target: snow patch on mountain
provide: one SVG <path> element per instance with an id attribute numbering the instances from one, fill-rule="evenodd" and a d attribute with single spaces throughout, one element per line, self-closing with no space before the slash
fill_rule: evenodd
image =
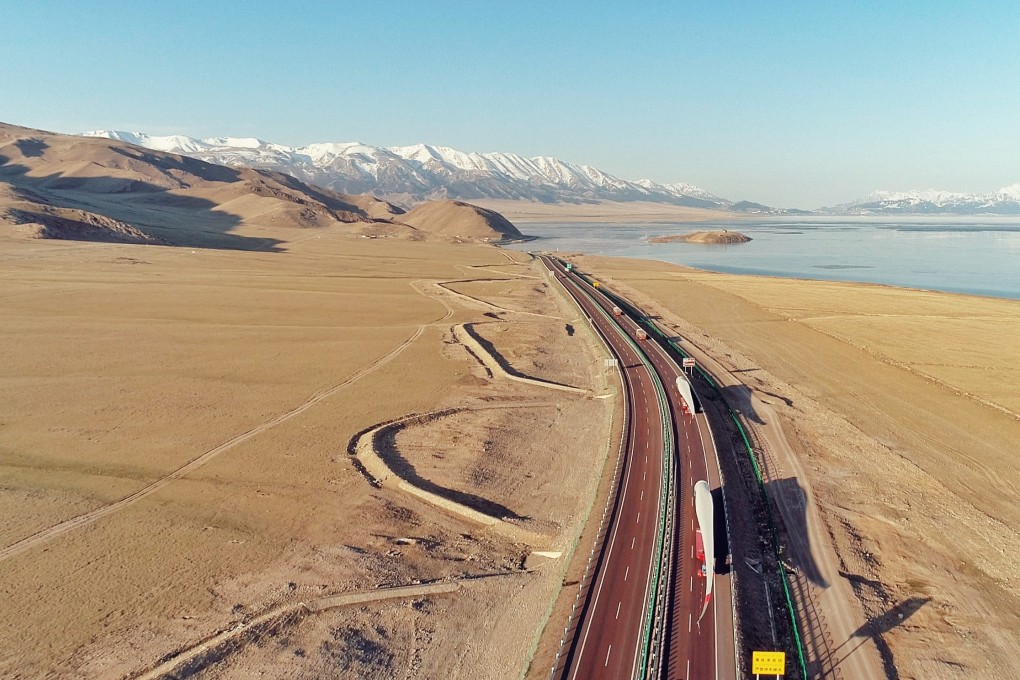
<path id="1" fill-rule="evenodd" d="M 1011 200 L 1020 202 L 1020 182 L 1001 188 L 996 194 L 996 198 L 1000 200 Z"/>

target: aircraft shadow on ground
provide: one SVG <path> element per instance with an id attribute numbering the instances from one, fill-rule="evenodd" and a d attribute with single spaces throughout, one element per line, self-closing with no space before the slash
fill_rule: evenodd
<path id="1" fill-rule="evenodd" d="M 891 669 L 895 674 L 895 664 L 892 650 L 883 637 L 886 633 L 903 624 L 929 602 L 933 599 L 929 597 L 913 597 L 902 602 L 880 615 L 873 617 L 851 634 L 849 638 L 832 652 L 840 658 L 834 663 L 836 667 L 857 650 L 869 639 L 873 640 L 877 647 L 887 674 Z"/>
<path id="2" fill-rule="evenodd" d="M 785 508 L 779 513 L 788 534 L 798 537 L 806 547 L 806 554 L 800 554 L 800 551 L 788 551 L 784 557 L 788 565 L 798 570 L 810 581 L 817 586 L 824 589 L 830 585 L 822 575 L 812 556 L 812 548 L 807 527 L 807 508 L 806 495 L 795 477 L 765 482 L 769 497 Z"/>
<path id="3" fill-rule="evenodd" d="M 130 225 L 148 236 L 161 239 L 171 246 L 210 249 L 281 252 L 279 239 L 241 236 L 230 232 L 241 224 L 241 216 L 217 209 L 217 204 L 207 199 L 170 193 L 166 188 L 150 182 L 114 176 L 69 176 L 58 173 L 41 176 L 30 176 L 30 167 L 12 162 L 9 157 L 0 154 L 0 182 L 11 185 L 16 196 L 35 206 L 18 206 L 22 215 L 52 221 L 57 218 L 67 223 L 72 233 L 54 237 L 64 240 L 112 242 L 101 229 L 89 228 L 83 222 L 80 229 L 75 229 L 75 221 L 47 213 L 46 207 L 81 210 L 105 216 Z M 158 157 L 128 149 L 110 149 L 131 160 L 157 164 L 159 171 L 181 170 L 208 180 L 228 183 L 240 181 L 239 172 L 235 169 L 207 164 L 184 157 Z M 13 144 L 27 157 L 41 157 L 48 146 L 44 140 L 22 139 Z"/>
<path id="4" fill-rule="evenodd" d="M 741 384 L 731 385 L 721 386 L 721 391 L 725 400 L 733 407 L 733 409 L 755 424 L 762 425 L 766 424 L 754 407 L 752 399 L 753 390 L 745 385 Z"/>
<path id="5" fill-rule="evenodd" d="M 405 428 L 406 423 L 396 423 L 379 429 L 373 437 L 373 448 L 391 471 L 400 478 L 418 488 L 490 516 L 506 520 L 525 520 L 529 517 L 518 515 L 506 506 L 477 495 L 444 487 L 420 475 L 416 468 L 400 451 L 396 441 L 398 433 Z"/>

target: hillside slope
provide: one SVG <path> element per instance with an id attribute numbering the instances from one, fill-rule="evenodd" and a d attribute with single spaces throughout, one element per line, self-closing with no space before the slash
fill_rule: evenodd
<path id="1" fill-rule="evenodd" d="M 62 135 L 0 123 L 0 223 L 11 227 L 0 232 L 24 237 L 245 249 L 272 250 L 297 237 L 294 229 L 323 228 L 342 224 L 351 235 L 418 240 L 493 242 L 521 238 L 520 232 L 502 216 L 490 210 L 450 201 L 421 205 L 406 216 L 401 208 L 372 196 L 339 194 L 272 170 L 218 165 L 182 155 L 147 149 L 119 140 Z"/>
<path id="2" fill-rule="evenodd" d="M 242 234 L 268 227 L 320 227 L 338 223 L 367 225 L 379 221 L 388 222 L 404 212 L 399 208 L 369 196 L 348 196 L 304 184 L 292 177 L 269 171 L 219 166 L 180 155 L 147 150 L 113 140 L 84 138 L 0 124 L 0 221 L 17 226 L 16 233 L 35 237 L 253 249 L 274 248 L 281 239 L 252 237 Z"/>
<path id="3" fill-rule="evenodd" d="M 491 242 L 500 241 L 520 240 L 524 238 L 520 231 L 507 219 L 495 211 L 459 201 L 446 200 L 428 202 L 418 206 L 399 218 L 401 222 L 427 233 L 453 238 L 480 240 Z"/>

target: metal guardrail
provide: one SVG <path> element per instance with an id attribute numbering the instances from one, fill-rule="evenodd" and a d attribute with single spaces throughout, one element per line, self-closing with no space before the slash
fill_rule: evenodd
<path id="1" fill-rule="evenodd" d="M 771 543 L 782 577 L 781 581 L 792 628 L 802 679 L 807 680 L 807 674 L 806 661 L 798 624 L 796 618 L 795 609 L 789 589 L 788 578 L 780 552 L 778 532 L 771 504 L 769 503 L 764 481 L 757 460 L 754 455 L 753 447 L 742 423 L 729 403 L 722 395 L 721 390 L 715 380 L 699 367 L 699 371 L 717 392 L 726 408 L 729 415 L 739 431 L 747 453 L 753 467 L 760 492 L 763 498 L 767 514 Z"/>
<path id="2" fill-rule="evenodd" d="M 580 289 L 592 301 L 602 316 L 615 326 L 642 361 L 651 376 L 659 404 L 663 431 L 664 457 L 664 472 L 662 480 L 660 498 L 660 514 L 658 528 L 658 537 L 655 560 L 656 568 L 653 575 L 653 583 L 649 600 L 641 653 L 638 678 L 646 680 L 649 667 L 655 661 L 652 647 L 656 621 L 665 621 L 665 616 L 655 611 L 660 602 L 664 602 L 660 592 L 663 568 L 663 554 L 666 534 L 665 527 L 670 523 L 669 513 L 673 511 L 669 490 L 672 485 L 674 449 L 672 421 L 664 388 L 655 370 L 643 349 L 627 334 L 617 320 L 600 305 L 586 291 Z M 591 286 L 592 280 L 575 269 L 572 272 Z M 600 289 L 602 293 L 615 302 L 615 297 Z"/>

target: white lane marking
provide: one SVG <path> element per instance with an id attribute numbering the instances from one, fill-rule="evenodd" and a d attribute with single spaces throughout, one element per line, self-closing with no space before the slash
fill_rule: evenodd
<path id="1" fill-rule="evenodd" d="M 692 615 L 693 614 L 689 613 L 689 621 L 688 632 L 691 632 L 692 628 Z"/>
<path id="2" fill-rule="evenodd" d="M 620 602 L 618 602 L 618 606 L 616 611 L 616 615 L 615 618 L 618 619 L 622 603 L 622 601 Z"/>
<path id="3" fill-rule="evenodd" d="M 608 649 L 604 666 L 608 666 L 608 662 L 610 657 L 612 645 L 610 644 Z"/>
<path id="4" fill-rule="evenodd" d="M 629 567 L 630 566 L 626 567 L 624 579 L 625 581 L 628 580 L 629 572 Z"/>
<path id="5" fill-rule="evenodd" d="M 693 574 L 690 578 L 690 591 L 693 592 Z"/>
<path id="6" fill-rule="evenodd" d="M 621 515 L 626 505 L 630 483 L 630 477 L 633 470 L 633 456 L 629 454 L 624 472 L 623 493 L 619 500 Z M 606 582 L 606 571 L 602 570 L 598 577 L 598 581 L 591 607 L 592 612 L 598 611 L 602 590 Z M 621 525 L 621 521 L 614 521 L 609 543 L 609 548 L 605 558 L 607 564 L 611 562 L 616 545 L 616 539 Z M 585 622 L 578 654 L 579 657 L 583 655 L 592 629 L 590 625 L 592 619 L 597 617 L 593 615 Z M 576 678 L 577 666 L 570 677 Z"/>
<path id="7" fill-rule="evenodd" d="M 689 659 L 687 660 L 686 669 L 687 669 L 684 677 L 689 679 L 690 675 L 690 661 Z"/>
<path id="8" fill-rule="evenodd" d="M 648 473 L 644 472 L 643 471 L 643 475 L 642 479 L 645 480 L 646 478 L 646 474 Z"/>
<path id="9" fill-rule="evenodd" d="M 636 519 L 636 523 L 639 523 L 640 521 L 640 517 L 641 513 L 639 512 L 638 511 Z"/>
<path id="10" fill-rule="evenodd" d="M 640 496 L 639 500 L 643 500 L 644 491 L 642 490 L 640 494 Z"/>
<path id="11" fill-rule="evenodd" d="M 631 548 L 633 550 L 635 546 L 636 537 L 632 537 L 632 541 Z M 693 547 L 692 549 L 692 558 L 693 556 Z"/>

